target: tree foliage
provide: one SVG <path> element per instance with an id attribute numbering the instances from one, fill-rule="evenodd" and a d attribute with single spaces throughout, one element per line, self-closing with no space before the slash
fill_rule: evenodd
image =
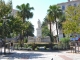
<path id="1" fill-rule="evenodd" d="M 26 24 L 25 32 L 25 36 L 28 36 L 26 37 L 30 36 L 34 36 L 33 32 L 34 34 L 34 27 L 31 22 L 27 21 Z"/>
<path id="2" fill-rule="evenodd" d="M 29 3 L 28 3 L 26 4 L 17 5 L 16 7 L 18 10 L 17 15 L 21 17 L 22 19 L 22 23 L 23 21 L 24 28 L 21 33 L 20 35 L 23 36 L 23 40 L 24 40 L 24 36 L 27 35 L 28 38 L 28 35 L 32 34 L 30 35 L 32 35 L 34 30 L 33 26 L 29 21 L 28 23 L 26 19 L 29 19 L 33 17 L 33 12 L 31 11 L 35 9 L 32 7 L 31 8 Z"/>
<path id="3" fill-rule="evenodd" d="M 26 17 L 28 19 L 33 17 L 33 12 L 30 11 L 35 9 L 32 7 L 31 8 L 29 3 L 26 4 L 23 4 L 19 6 L 19 5 L 16 6 L 18 10 L 18 14 L 21 18 L 22 17 L 24 23 L 26 21 Z"/>
<path id="4" fill-rule="evenodd" d="M 66 21 L 65 16 L 65 14 L 61 14 L 63 15 L 59 17 L 58 26 L 59 29 L 62 29 L 62 23 Z"/>
<path id="5" fill-rule="evenodd" d="M 11 13 L 12 9 L 12 2 L 10 1 L 7 3 L 6 4 L 4 0 L 0 0 L 0 19 L 3 19 L 4 15 L 7 19 L 8 18 L 10 13 Z"/>
<path id="6" fill-rule="evenodd" d="M 48 27 L 49 26 L 43 26 L 42 29 L 42 36 L 44 37 L 45 36 L 49 36 L 50 34 Z"/>
<path id="7" fill-rule="evenodd" d="M 42 27 L 42 36 L 44 37 L 45 36 L 49 36 L 50 34 L 50 30 L 49 32 L 48 26 L 49 20 L 45 17 L 41 27 Z"/>
<path id="8" fill-rule="evenodd" d="M 53 42 L 53 34 L 49 32 L 51 31 L 48 29 L 48 23 L 49 23 L 47 19 L 45 17 L 44 20 L 42 24 L 42 35 L 43 37 L 48 36 L 50 36 L 51 42 Z"/>
<path id="9" fill-rule="evenodd" d="M 63 22 L 63 32 L 66 34 L 71 34 L 80 33 L 80 6 L 75 7 L 73 6 L 69 6 L 66 11 L 65 16 L 66 14 L 66 20 L 67 21 Z"/>
<path id="10" fill-rule="evenodd" d="M 9 20 L 9 15 L 10 17 L 9 13 L 10 15 L 12 8 L 12 2 L 10 1 L 7 3 L 6 4 L 4 0 L 0 0 L 0 37 L 7 36 L 8 35 L 10 31 L 8 23 L 6 22 L 9 22 L 5 20 Z M 4 32 L 4 33 L 3 34 L 3 32 Z"/>

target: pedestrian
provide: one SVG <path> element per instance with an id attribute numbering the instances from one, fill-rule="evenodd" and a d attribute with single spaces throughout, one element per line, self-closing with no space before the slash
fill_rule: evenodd
<path id="1" fill-rule="evenodd" d="M 13 42 L 11 42 L 11 52 L 13 49 Z"/>

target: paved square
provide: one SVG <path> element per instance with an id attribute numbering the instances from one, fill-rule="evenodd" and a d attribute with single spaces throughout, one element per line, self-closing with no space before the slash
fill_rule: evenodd
<path id="1" fill-rule="evenodd" d="M 50 51 L 45 52 L 41 51 L 19 51 L 15 50 L 14 49 L 13 54 L 1 55 L 0 56 L 0 60 L 52 60 L 50 59 L 57 60 L 80 60 L 80 54 L 70 53 L 65 53 L 69 51 L 56 51 L 48 52 Z"/>

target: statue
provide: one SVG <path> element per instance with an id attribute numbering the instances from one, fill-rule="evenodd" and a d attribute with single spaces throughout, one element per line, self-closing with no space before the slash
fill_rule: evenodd
<path id="1" fill-rule="evenodd" d="M 38 20 L 38 28 L 41 28 L 41 23 L 39 19 Z"/>
<path id="2" fill-rule="evenodd" d="M 42 33 L 41 24 L 40 20 L 38 18 L 38 22 L 37 25 L 38 23 L 37 33 L 37 37 L 42 37 Z"/>

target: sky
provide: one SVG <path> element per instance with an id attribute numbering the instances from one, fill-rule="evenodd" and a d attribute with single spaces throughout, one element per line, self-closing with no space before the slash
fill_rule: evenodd
<path id="1" fill-rule="evenodd" d="M 24 2 L 24 4 L 29 3 L 31 7 L 34 7 L 33 14 L 34 12 L 33 18 L 29 19 L 30 22 L 31 20 L 31 22 L 34 26 L 35 31 L 34 32 L 35 37 L 37 35 L 36 31 L 38 18 L 41 22 L 42 23 L 44 19 L 47 14 L 47 10 L 48 10 L 50 5 L 53 5 L 64 2 L 67 2 L 69 0 L 12 0 L 13 8 L 14 9 L 16 9 L 16 6 L 19 5 L 23 4 Z M 6 0 L 4 1 L 8 1 L 10 0 Z"/>

